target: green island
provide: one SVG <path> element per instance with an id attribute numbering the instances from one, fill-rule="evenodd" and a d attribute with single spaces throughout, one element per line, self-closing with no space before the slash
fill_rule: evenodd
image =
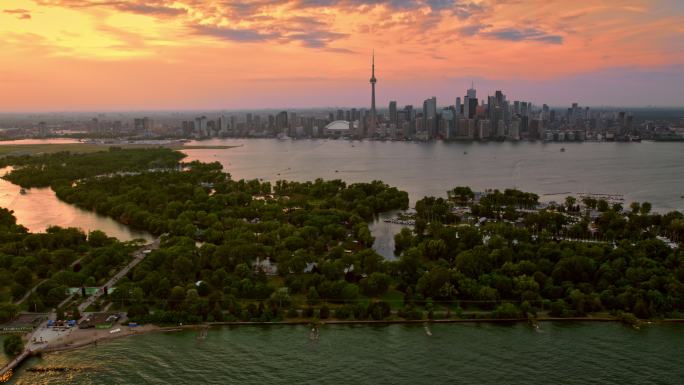
<path id="1" fill-rule="evenodd" d="M 473 192 L 469 187 L 455 187 L 445 198 L 425 197 L 415 204 L 415 214 L 401 217 L 411 218 L 415 226 L 403 228 L 395 238 L 397 259 L 387 260 L 374 251 L 368 223 L 385 211 L 408 209 L 408 194 L 381 182 L 347 184 L 339 180 L 306 182 L 233 180 L 219 163 L 183 162 L 184 154 L 167 148 L 129 149 L 111 148 L 107 151 L 77 154 L 67 152 L 2 158 L 0 165 L 14 167 L 4 178 L 25 188 L 50 186 L 61 200 L 155 235 L 160 243 L 118 281 L 115 289 L 87 305 L 86 313 L 106 309 L 126 313 L 130 323 L 168 325 L 231 322 L 296 322 L 449 320 L 606 319 L 634 322 L 638 319 L 681 319 L 684 306 L 684 254 L 679 246 L 684 237 L 684 215 L 677 211 L 655 214 L 648 203 L 632 203 L 628 208 L 602 199 L 569 197 L 559 204 L 540 204 L 537 195 L 516 190 Z M 96 230 L 88 235 L 77 229 L 50 228 L 45 234 L 29 234 L 7 210 L 0 210 L 0 322 L 10 320 L 22 311 L 56 311 L 59 317 L 78 319 L 78 306 L 88 299 L 67 289 L 102 286 L 133 258 L 132 253 L 142 242 L 120 242 Z"/>

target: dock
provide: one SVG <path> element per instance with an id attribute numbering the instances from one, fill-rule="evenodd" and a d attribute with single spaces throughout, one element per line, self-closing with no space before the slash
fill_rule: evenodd
<path id="1" fill-rule="evenodd" d="M 27 349 L 20 354 L 16 357 L 1 369 L 0 370 L 0 383 L 7 382 L 12 377 L 12 373 L 14 369 L 18 367 L 23 361 L 35 353 Z"/>

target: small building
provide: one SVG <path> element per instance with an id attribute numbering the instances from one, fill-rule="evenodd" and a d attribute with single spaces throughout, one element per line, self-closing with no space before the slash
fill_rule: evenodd
<path id="1" fill-rule="evenodd" d="M 258 257 L 253 265 L 253 269 L 255 273 L 262 271 L 267 275 L 277 275 L 278 270 L 277 265 L 273 262 L 271 262 L 270 257 L 266 257 L 266 258 L 262 260 Z"/>

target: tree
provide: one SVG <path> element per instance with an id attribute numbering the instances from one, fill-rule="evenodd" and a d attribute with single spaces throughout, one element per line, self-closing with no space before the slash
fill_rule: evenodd
<path id="1" fill-rule="evenodd" d="M 379 301 L 371 304 L 368 309 L 367 312 L 373 320 L 381 320 L 386 318 L 390 316 L 391 312 L 391 307 L 387 302 L 383 301 Z"/>
<path id="2" fill-rule="evenodd" d="M 307 296 L 307 304 L 312 305 L 316 305 L 320 302 L 320 298 L 318 293 L 315 287 L 313 287 L 313 286 L 309 288 Z"/>
<path id="3" fill-rule="evenodd" d="M 319 314 L 320 319 L 325 319 L 329 318 L 330 314 L 330 310 L 328 306 L 324 304 L 325 305 L 322 305 L 320 309 Z"/>
<path id="4" fill-rule="evenodd" d="M 12 356 L 16 356 L 20 354 L 24 350 L 24 346 L 22 338 L 18 335 L 14 334 L 15 335 L 11 335 L 4 340 L 3 345 L 5 354 Z"/>
<path id="5" fill-rule="evenodd" d="M 640 211 L 642 215 L 648 215 L 650 212 L 652 207 L 651 203 L 647 202 L 643 202 L 641 205 Z"/>
<path id="6" fill-rule="evenodd" d="M 73 306 L 72 311 L 72 319 L 77 320 L 79 320 L 81 317 L 80 310 L 79 312 L 78 306 Z"/>

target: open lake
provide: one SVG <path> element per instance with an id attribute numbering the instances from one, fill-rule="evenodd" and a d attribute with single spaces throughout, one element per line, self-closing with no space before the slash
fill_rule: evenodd
<path id="1" fill-rule="evenodd" d="M 224 327 L 210 330 L 205 340 L 197 340 L 195 331 L 137 336 L 109 342 L 77 351 L 57 353 L 31 359 L 16 374 L 14 384 L 185 384 L 192 383 L 215 384 L 573 384 L 681 384 L 684 377 L 684 325 L 668 325 L 648 326 L 638 330 L 615 323 L 545 323 L 537 330 L 525 324 L 505 325 L 479 324 L 443 324 L 430 326 L 432 336 L 428 336 L 422 325 L 356 326 L 323 326 L 319 341 L 310 341 L 306 326 L 258 326 Z M 63 366 L 79 370 L 71 373 L 34 373 L 25 370 L 32 367 Z"/>
<path id="2" fill-rule="evenodd" d="M 296 383 L 405 384 L 680 384 L 684 379 L 684 325 L 657 325 L 635 330 L 616 323 L 543 323 L 539 332 L 523 324 L 509 325 L 471 324 L 433 325 L 431 338 L 421 326 L 324 326 L 319 342 L 308 341 L 308 328 L 295 326 L 212 328 L 206 340 L 196 340 L 194 332 L 137 336 L 81 350 L 48 355 L 28 361 L 13 379 L 15 384 L 123 384 L 140 383 L 291 384 Z M 458 185 L 469 185 L 475 189 L 515 187 L 540 194 L 543 200 L 562 200 L 567 193 L 593 193 L 624 194 L 626 201 L 650 201 L 658 211 L 684 210 L 684 145 L 677 143 L 425 143 L 317 140 L 285 141 L 265 140 L 214 140 L 195 143 L 202 145 L 240 145 L 230 149 L 187 149 L 188 160 L 219 161 L 235 179 L 246 178 L 305 180 L 338 178 L 351 182 L 380 180 L 409 192 L 412 205 L 424 195 L 444 196 L 446 190 Z M 32 189 L 21 195 L 19 187 L 0 179 L 0 205 L 14 210 L 19 222 L 33 231 L 42 231 L 49 225 L 74 226 L 89 230 L 100 229 L 123 240 L 148 236 L 144 233 L 133 231 L 113 220 L 61 203 L 50 189 Z M 391 258 L 393 235 L 400 227 L 379 221 L 371 224 L 378 251 Z M 67 366 L 80 370 L 67 373 L 29 373 L 25 370 L 33 366 Z"/>
<path id="3" fill-rule="evenodd" d="M 340 179 L 351 182 L 381 180 L 410 194 L 411 204 L 426 195 L 445 196 L 447 190 L 460 185 L 471 186 L 474 190 L 516 188 L 539 194 L 543 200 L 563 200 L 566 194 L 590 193 L 623 194 L 627 201 L 650 201 L 655 209 L 663 211 L 684 209 L 684 143 L 643 142 L 639 143 L 595 142 L 569 143 L 491 142 L 485 143 L 401 142 L 327 140 L 300 140 L 250 139 L 246 140 L 217 139 L 191 143 L 197 145 L 237 145 L 242 147 L 221 150 L 187 149 L 188 160 L 219 161 L 235 179 L 249 179 L 260 178 L 271 181 L 282 179 L 304 181 L 317 178 Z"/>

